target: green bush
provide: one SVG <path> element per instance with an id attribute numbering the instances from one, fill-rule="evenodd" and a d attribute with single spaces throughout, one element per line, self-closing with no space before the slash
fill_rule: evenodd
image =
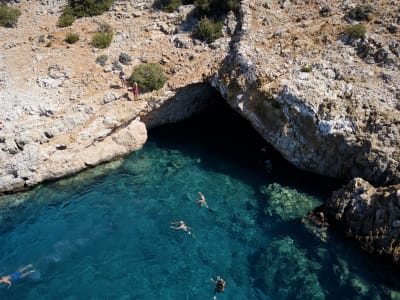
<path id="1" fill-rule="evenodd" d="M 207 17 L 217 16 L 222 14 L 226 14 L 228 12 L 232 10 L 232 11 L 236 12 L 239 10 L 240 6 L 240 0 L 229 0 L 225 1 L 217 0 L 195 0 L 194 3 L 198 11 L 200 16 L 209 16 Z"/>
<path id="2" fill-rule="evenodd" d="M 58 20 L 57 26 L 60 27 L 66 27 L 71 26 L 74 22 L 76 18 L 73 15 L 65 11 L 69 11 L 66 9 L 63 13 Z"/>
<path id="3" fill-rule="evenodd" d="M 167 1 L 161 1 L 159 2 L 162 10 L 166 12 L 174 12 L 179 6 L 183 4 L 181 0 L 169 0 Z"/>
<path id="4" fill-rule="evenodd" d="M 160 65 L 156 63 L 143 63 L 134 68 L 131 75 L 127 81 L 132 85 L 135 80 L 137 82 L 140 89 L 146 91 L 158 90 L 158 89 L 162 88 L 165 83 L 168 79 L 166 75 Z"/>
<path id="5" fill-rule="evenodd" d="M 95 61 L 98 64 L 102 66 L 106 66 L 105 65 L 108 59 L 108 55 L 104 54 L 103 54 L 99 56 L 98 56 Z"/>
<path id="6" fill-rule="evenodd" d="M 366 30 L 365 26 L 362 24 L 356 24 L 354 25 L 350 25 L 345 28 L 345 33 L 348 35 L 353 38 L 362 38 L 365 36 Z"/>
<path id="7" fill-rule="evenodd" d="M 302 65 L 301 72 L 305 72 L 308 73 L 312 71 L 312 67 L 310 66 L 303 66 Z"/>
<path id="8" fill-rule="evenodd" d="M 0 5 L 0 26 L 7 27 L 15 27 L 19 17 L 21 14 L 20 10 L 19 10 L 15 8 L 9 7 L 5 5 Z"/>
<path id="9" fill-rule="evenodd" d="M 208 17 L 203 17 L 198 24 L 194 32 L 195 37 L 199 38 L 199 39 L 208 42 L 206 43 L 211 43 L 215 41 L 217 39 L 222 36 L 222 29 L 223 25 L 222 22 L 215 21 L 207 18 Z"/>
<path id="10" fill-rule="evenodd" d="M 186 4 L 192 4 L 193 2 L 193 0 L 155 0 L 154 3 L 155 7 L 159 8 L 164 11 L 167 12 L 172 12 L 176 10 L 179 6 Z"/>
<path id="11" fill-rule="evenodd" d="M 362 5 L 354 8 L 349 11 L 346 16 L 351 19 L 361 21 L 365 21 L 369 20 L 369 14 L 373 12 L 373 9 L 371 5 Z"/>
<path id="12" fill-rule="evenodd" d="M 76 18 L 99 15 L 110 8 L 114 1 L 115 0 L 68 0 L 68 6 L 64 9 L 62 14 L 58 21 L 57 26 L 60 27 L 67 27 L 72 25 Z"/>
<path id="13" fill-rule="evenodd" d="M 232 10 L 232 11 L 237 12 L 240 7 L 240 0 L 223 0 L 225 1 L 217 0 L 155 0 L 155 6 L 162 9 L 164 11 L 168 12 L 172 12 L 176 10 L 180 5 L 185 4 L 195 4 L 198 13 L 202 18 L 203 16 L 212 17 L 222 15 Z"/>
<path id="14" fill-rule="evenodd" d="M 102 49 L 107 48 L 109 47 L 112 41 L 113 35 L 113 33 L 111 32 L 98 32 L 93 36 L 92 40 L 92 44 L 94 47 Z"/>
<path id="15" fill-rule="evenodd" d="M 70 32 L 68 33 L 67 33 L 65 41 L 70 44 L 72 44 L 78 41 L 80 37 L 79 34 L 71 32 Z"/>
<path id="16" fill-rule="evenodd" d="M 81 17 L 90 16 L 100 15 L 104 12 L 107 11 L 114 2 L 114 0 L 69 0 L 68 3 L 73 12 L 73 15 L 79 18 Z"/>

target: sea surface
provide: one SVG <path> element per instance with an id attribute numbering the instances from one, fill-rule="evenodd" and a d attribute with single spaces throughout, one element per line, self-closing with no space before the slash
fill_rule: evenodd
<path id="1" fill-rule="evenodd" d="M 223 106 L 182 123 L 166 126 L 150 131 L 148 142 L 144 148 L 117 162 L 99 167 L 68 179 L 40 186 L 26 194 L 8 196 L 0 198 L 0 275 L 13 273 L 21 266 L 32 264 L 35 271 L 25 278 L 15 282 L 8 288 L 4 283 L 0 287 L 0 299 L 169 299 L 174 300 L 197 299 L 351 299 L 400 299 L 399 274 L 390 266 L 367 255 L 339 234 L 331 232 L 325 242 L 304 227 L 302 217 L 329 197 L 343 182 L 298 171 L 283 159 L 252 130 L 248 123 Z M 211 278 L 222 277 L 227 281 L 225 292 L 216 294 Z M 171 222 L 184 220 L 190 228 L 188 232 L 171 229 Z M 209 209 L 196 205 L 199 190 L 205 194 Z"/>

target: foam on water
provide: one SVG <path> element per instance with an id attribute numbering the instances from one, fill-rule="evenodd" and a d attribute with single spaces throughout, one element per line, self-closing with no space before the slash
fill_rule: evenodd
<path id="1" fill-rule="evenodd" d="M 306 230 L 300 221 L 302 216 L 328 196 L 338 183 L 296 171 L 273 153 L 260 151 L 265 144 L 250 131 L 239 131 L 245 124 L 235 127 L 239 119 L 230 116 L 235 122 L 226 117 L 223 122 L 207 118 L 210 127 L 204 126 L 203 118 L 182 125 L 172 126 L 151 132 L 151 138 L 145 147 L 102 175 L 84 175 L 81 179 L 69 180 L 42 186 L 21 198 L 13 196 L 2 199 L 0 210 L 0 274 L 9 274 L 25 264 L 33 263 L 37 271 L 27 278 L 14 283 L 10 290 L 3 285 L 0 289 L 0 299 L 214 299 L 214 286 L 210 279 L 220 275 L 227 280 L 225 292 L 217 295 L 217 299 L 388 299 L 398 296 L 399 285 L 392 278 L 396 275 L 392 269 L 384 269 L 341 237 L 332 236 L 327 243 L 323 243 Z M 170 228 L 170 222 L 184 220 L 191 229 L 192 234 Z M 202 191 L 212 212 L 195 204 L 198 191 Z M 265 158 L 272 161 L 271 173 L 265 170 Z"/>

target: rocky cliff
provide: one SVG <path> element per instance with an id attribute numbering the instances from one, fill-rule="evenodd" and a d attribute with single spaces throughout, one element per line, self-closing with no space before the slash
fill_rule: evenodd
<path id="1" fill-rule="evenodd" d="M 344 33 L 346 26 L 361 22 L 350 20 L 345 14 L 362 3 L 344 1 L 286 1 L 250 0 L 241 2 L 241 28 L 236 33 L 231 46 L 231 52 L 220 69 L 211 80 L 232 107 L 248 119 L 259 133 L 291 162 L 302 169 L 330 176 L 350 179 L 359 176 L 377 184 L 400 183 L 400 135 L 400 59 L 399 55 L 400 39 L 400 16 L 398 8 L 394 3 L 374 2 L 373 11 L 363 23 L 367 30 L 365 38 L 352 38 Z"/>
<path id="2" fill-rule="evenodd" d="M 111 10 L 100 16 L 78 19 L 71 27 L 59 29 L 56 25 L 66 0 L 43 1 L 15 1 L 12 5 L 19 8 L 22 13 L 15 28 L 0 28 L 0 192 L 13 192 L 29 188 L 41 182 L 77 173 L 84 169 L 129 153 L 141 147 L 147 139 L 147 128 L 184 119 L 204 109 L 211 103 L 207 100 L 212 92 L 210 87 L 202 82 L 222 59 L 226 52 L 228 38 L 223 38 L 213 50 L 205 44 L 191 38 L 191 33 L 185 29 L 187 25 L 186 16 L 193 10 L 193 6 L 182 7 L 178 12 L 169 14 L 152 9 L 153 1 L 116 1 Z M 118 75 L 120 67 L 129 75 L 133 67 L 143 62 L 160 62 L 170 78 L 164 88 L 156 92 L 143 94 L 138 101 L 133 101 L 133 95 L 120 86 Z M 110 24 L 114 32 L 113 42 L 109 48 L 102 50 L 92 47 L 91 40 L 99 24 L 105 22 Z M 75 44 L 67 44 L 65 39 L 68 32 L 78 33 L 81 39 Z M 100 55 L 108 57 L 104 66 L 95 62 Z M 122 53 L 132 59 L 127 62 L 119 59 Z"/>

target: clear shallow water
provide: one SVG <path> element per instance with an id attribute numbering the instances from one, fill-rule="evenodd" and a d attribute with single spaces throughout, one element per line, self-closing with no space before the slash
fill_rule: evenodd
<path id="1" fill-rule="evenodd" d="M 297 171 L 288 165 L 271 150 L 259 151 L 265 145 L 237 116 L 224 112 L 224 120 L 217 121 L 211 114 L 188 122 L 152 131 L 146 146 L 123 161 L 119 167 L 101 176 L 87 176 L 81 181 L 63 181 L 39 187 L 23 202 L 1 205 L 0 210 L 0 274 L 9 274 L 24 264 L 33 263 L 37 271 L 30 277 L 17 282 L 8 290 L 4 285 L 0 288 L 0 299 L 212 299 L 214 295 L 210 278 L 221 274 L 227 281 L 226 291 L 216 296 L 221 299 L 399 299 L 397 279 L 399 274 L 365 255 L 340 236 L 332 235 L 327 243 L 322 242 L 306 230 L 301 222 L 301 216 L 324 200 L 340 183 Z M 192 229 L 192 235 L 170 229 L 170 221 L 184 220 Z M 195 204 L 198 190 L 204 193 L 212 212 Z M 271 159 L 273 166 L 272 173 L 266 173 L 264 159 Z"/>

